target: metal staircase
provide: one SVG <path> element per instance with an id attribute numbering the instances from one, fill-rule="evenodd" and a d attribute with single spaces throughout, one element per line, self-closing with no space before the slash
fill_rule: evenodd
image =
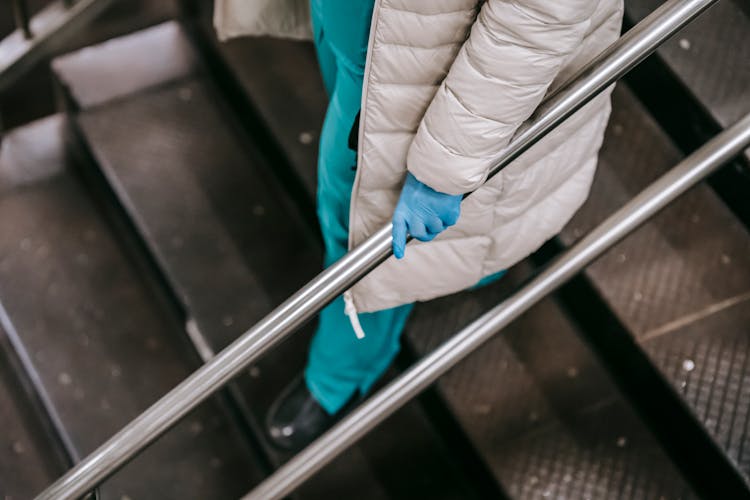
<path id="1" fill-rule="evenodd" d="M 8 429 L 0 462 L 0 493 L 11 498 L 29 498 L 102 443 L 314 277 L 322 259 L 313 213 L 317 132 L 326 103 L 310 45 L 247 38 L 220 45 L 212 36 L 207 6 L 197 2 L 179 19 L 54 59 L 57 114 L 6 133 L 0 155 L 0 312 L 4 357 L 0 383 L 1 419 Z M 750 496 L 746 400 L 750 236 L 747 216 L 748 160 L 741 156 L 615 247 L 576 278 L 539 303 L 296 490 L 295 498 L 577 498 L 742 498 Z M 613 112 L 591 198 L 561 235 L 494 285 L 418 305 L 404 338 L 404 351 L 384 383 L 392 382 L 465 326 L 518 291 L 529 278 L 667 170 L 750 110 L 749 40 L 741 35 L 750 18 L 741 2 L 722 0 L 621 82 L 613 95 Z M 100 484 L 101 498 L 239 498 L 293 458 L 272 448 L 262 432 L 263 416 L 274 395 L 302 368 L 310 326 L 258 359 L 156 443 Z M 659 3 L 639 0 L 626 5 L 629 27 L 639 21 Z M 43 498 L 68 498 L 64 488 Z"/>

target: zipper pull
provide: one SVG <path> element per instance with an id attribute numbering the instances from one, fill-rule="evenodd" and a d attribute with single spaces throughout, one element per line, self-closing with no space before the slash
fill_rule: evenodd
<path id="1" fill-rule="evenodd" d="M 345 304 L 345 313 L 348 317 L 357 338 L 361 339 L 365 337 L 365 333 L 360 324 L 357 311 L 353 301 L 353 298 L 350 291 L 346 291 L 343 295 Z"/>

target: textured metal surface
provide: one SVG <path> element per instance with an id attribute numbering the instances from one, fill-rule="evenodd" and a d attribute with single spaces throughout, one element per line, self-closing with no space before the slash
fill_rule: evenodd
<path id="1" fill-rule="evenodd" d="M 311 197 L 315 196 L 317 180 L 317 152 L 319 136 L 327 103 L 327 98 L 319 72 L 312 43 L 253 37 L 245 37 L 231 40 L 218 46 L 220 52 L 224 57 L 267 126 L 284 150 Z"/>
<path id="2" fill-rule="evenodd" d="M 440 380 L 438 388 L 503 487 L 515 498 L 660 498 L 689 498 L 689 490 L 650 436 L 626 404 L 590 351 L 582 344 L 564 313 L 550 300 L 546 300 L 518 320 Z M 482 289 L 436 300 L 419 306 L 408 327 L 408 338 L 420 352 L 428 352 L 455 330 L 467 324 L 512 291 L 531 270 L 527 264 L 518 264 L 498 283 Z M 597 420 L 605 422 L 604 428 L 590 425 Z"/>
<path id="3" fill-rule="evenodd" d="M 565 408 L 577 408 L 611 397 L 610 387 L 601 385 L 601 381 L 590 372 L 593 360 L 580 343 L 559 309 L 550 301 L 545 301 L 536 308 L 534 314 L 528 314 L 478 351 L 441 381 L 440 385 L 455 412 L 459 413 L 465 429 L 473 435 L 484 437 L 475 440 L 480 449 L 492 458 L 494 443 L 533 429 L 550 418 L 560 409 L 551 407 L 548 396 Z M 407 328 L 408 339 L 418 353 L 424 354 L 432 350 L 465 325 L 502 301 L 512 290 L 523 274 L 529 272 L 529 266 L 519 264 L 499 283 L 478 291 L 459 294 L 419 305 Z M 549 335 L 548 324 L 556 334 Z M 566 394 L 558 399 L 556 394 Z"/>
<path id="4" fill-rule="evenodd" d="M 588 275 L 623 323 L 638 337 L 647 337 L 682 320 L 689 321 L 693 314 L 708 313 L 727 301 L 742 300 L 750 291 L 750 236 L 709 188 L 698 186 L 589 268 Z M 656 177 L 671 167 L 680 159 L 680 155 L 623 85 L 615 92 L 613 113 L 600 157 L 600 166 L 588 201 L 562 233 L 561 240 L 568 245 L 625 202 Z"/>
<path id="5" fill-rule="evenodd" d="M 35 366 L 68 432 L 82 455 L 94 448 L 189 372 L 191 364 L 180 355 L 181 346 L 169 321 L 161 317 L 146 289 L 141 285 L 96 214 L 96 207 L 86 200 L 86 194 L 68 175 L 62 175 L 3 194 L 0 198 L 0 298 L 17 333 L 32 356 Z M 106 498 L 234 498 L 258 479 L 255 465 L 216 405 L 209 402 L 132 464 L 127 466 L 102 488 Z"/>
<path id="6" fill-rule="evenodd" d="M 197 80 L 137 96 L 84 112 L 78 119 L 97 161 L 159 264 L 190 318 L 188 332 L 205 340 L 210 351 L 217 352 L 320 270 L 321 249 L 289 206 L 284 204 L 285 194 L 264 173 L 250 147 L 243 146 L 205 84 Z M 313 499 L 335 486 L 342 492 L 344 484 L 368 489 L 375 498 L 409 498 L 417 484 L 434 497 L 464 496 L 461 479 L 451 466 L 448 451 L 440 449 L 440 439 L 414 404 L 374 437 L 326 470 L 300 493 Z M 303 366 L 308 336 L 297 337 L 269 354 L 238 381 L 258 427 L 272 400 Z M 390 453 L 417 457 L 408 469 L 390 459 Z M 268 451 L 278 463 L 286 457 L 268 447 Z M 384 443 L 392 445 L 388 455 L 381 449 Z M 408 470 L 412 482 L 404 482 L 404 470 Z M 403 429 L 415 429 L 406 439 Z"/>
<path id="7" fill-rule="evenodd" d="M 750 474 L 750 463 L 743 454 L 748 418 L 743 394 L 737 386 L 745 377 L 745 358 L 750 351 L 743 337 L 747 335 L 748 318 L 736 312 L 748 310 L 750 302 L 750 235 L 708 187 L 698 186 L 590 267 L 586 273 L 618 318 L 640 341 L 662 371 L 684 394 L 687 402 L 709 430 L 746 474 Z M 624 86 L 615 91 L 613 114 L 601 154 L 600 167 L 589 199 L 560 237 L 568 245 L 636 193 L 639 189 L 679 160 L 680 155 Z M 689 383 L 684 386 L 683 364 L 690 373 Z"/>
<path id="8" fill-rule="evenodd" d="M 750 15 L 746 8 L 743 12 L 741 4 L 747 0 L 722 0 L 658 51 L 668 66 L 690 90 L 723 128 L 731 125 L 750 110 L 750 36 Z M 660 0 L 634 0 L 626 2 L 626 12 L 631 19 L 637 22 L 661 4 Z"/>
<path id="9" fill-rule="evenodd" d="M 451 450 L 441 445 L 442 437 L 437 434 L 428 417 L 417 402 L 412 402 L 367 436 L 352 449 L 358 452 L 347 451 L 297 490 L 301 497 L 310 499 L 327 498 L 334 494 L 343 498 L 380 498 L 409 500 L 416 498 L 445 499 L 443 500 L 482 498 L 466 482 L 466 478 L 462 476 Z M 351 460 L 361 460 L 371 477 L 359 478 Z M 362 480 L 377 482 L 375 488 Z"/>
<path id="10" fill-rule="evenodd" d="M 536 432 L 524 434 L 503 444 L 497 464 L 503 482 L 510 485 L 510 493 L 514 498 L 525 499 L 593 500 L 602 499 L 640 500 L 697 498 L 667 463 L 662 453 L 628 407 L 618 401 L 584 409 L 568 422 L 554 422 Z"/>
<path id="11" fill-rule="evenodd" d="M 714 438 L 726 451 L 744 473 L 750 476 L 750 393 L 750 319 L 750 307 L 745 303 L 740 303 L 667 333 L 645 340 L 643 347 L 684 398 Z"/>
<path id="12" fill-rule="evenodd" d="M 39 424 L 37 416 L 26 400 L 26 396 L 21 389 L 19 381 L 11 370 L 8 359 L 0 352 L 0 424 L 3 430 L 0 434 L 0 498 L 7 500 L 23 500 L 31 497 L 49 483 L 60 473 L 59 466 L 53 459 L 49 441 L 44 439 L 44 432 Z M 0 335 L 5 335 L 1 328 Z"/>

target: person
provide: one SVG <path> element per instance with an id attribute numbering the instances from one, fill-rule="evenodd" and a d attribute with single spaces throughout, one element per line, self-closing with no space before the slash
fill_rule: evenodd
<path id="1" fill-rule="evenodd" d="M 216 0 L 215 22 L 221 37 L 270 34 L 313 39 L 329 103 L 321 132 L 318 165 L 317 210 L 325 246 L 326 267 L 389 222 L 393 222 L 393 256 L 322 311 L 304 372 L 279 397 L 269 411 L 267 426 L 273 443 L 287 449 L 300 449 L 328 428 L 371 389 L 399 351 L 399 338 L 414 304 L 492 281 L 559 232 L 588 196 L 610 108 L 609 91 L 598 97 L 485 184 L 496 157 L 546 96 L 619 37 L 623 0 L 311 0 L 309 7 L 303 0 Z M 406 248 L 407 234 L 419 240 Z"/>

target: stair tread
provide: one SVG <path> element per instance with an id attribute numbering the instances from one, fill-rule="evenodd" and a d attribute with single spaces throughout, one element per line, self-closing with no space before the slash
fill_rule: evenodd
<path id="1" fill-rule="evenodd" d="M 660 48 L 658 52 L 667 65 L 698 99 L 715 120 L 723 127 L 728 127 L 750 111 L 750 39 L 747 35 L 750 30 L 750 12 L 740 6 L 743 0 L 727 0 L 719 2 Z M 626 2 L 626 14 L 636 23 L 662 4 L 661 0 L 636 0 Z"/>
<path id="2" fill-rule="evenodd" d="M 32 497 L 55 479 L 61 473 L 60 466 L 52 461 L 51 444 L 43 438 L 44 432 L 39 424 L 38 419 L 19 387 L 19 380 L 12 371 L 5 357 L 0 354 L 0 420 L 3 430 L 0 434 L 0 494 L 6 500 L 20 500 Z M 1 326 L 0 335 L 6 335 Z"/>
<path id="3" fill-rule="evenodd" d="M 602 498 L 626 500 L 635 499 L 670 498 L 689 499 L 698 498 L 668 463 L 663 453 L 633 414 L 630 408 L 617 401 L 582 411 L 573 421 L 558 421 L 534 433 L 524 434 L 517 440 L 501 444 L 503 452 L 498 458 L 498 466 L 506 482 L 513 485 L 511 492 L 516 498 L 565 498 L 591 500 Z"/>
<path id="4" fill-rule="evenodd" d="M 702 422 L 710 434 L 745 475 L 750 477 L 750 438 L 747 431 L 750 420 L 750 374 L 748 368 L 750 325 L 750 308 L 745 304 L 738 304 L 692 322 L 670 332 L 646 339 L 642 343 L 643 348 Z"/>
<path id="5" fill-rule="evenodd" d="M 97 16 L 95 21 L 84 25 L 60 38 L 51 41 L 49 56 L 71 51 L 97 43 L 180 15 L 180 0 L 163 0 L 156 2 L 149 0 L 116 0 Z M 32 67 L 25 76 L 0 96 L 0 105 L 3 109 L 3 122 L 7 130 L 27 123 L 31 120 L 49 115 L 57 110 L 55 90 L 49 78 L 49 57 L 45 57 Z M 11 2 L 3 2 L 0 24 L 12 23 L 11 8 Z M 116 74 L 121 77 L 127 72 L 117 70 Z M 40 1 L 45 7 L 51 3 L 47 0 Z"/>
<path id="6" fill-rule="evenodd" d="M 579 338 L 575 328 L 552 299 L 545 299 L 440 379 L 437 385 L 454 414 L 501 484 L 513 498 L 536 498 L 550 495 L 554 498 L 634 498 L 621 495 L 623 491 L 640 490 L 648 492 L 649 498 L 688 498 L 689 488 L 615 387 L 604 369 Z M 531 271 L 531 265 L 522 263 L 513 267 L 500 282 L 481 289 L 439 299 L 420 305 L 408 327 L 409 339 L 420 353 L 428 352 L 472 320 L 499 303 L 519 285 Z M 593 428 L 588 423 L 606 418 L 607 429 Z M 626 451 L 619 449 L 616 442 L 624 437 L 628 442 Z"/>
<path id="7" fill-rule="evenodd" d="M 55 58 L 52 63 L 52 67 L 58 80 L 71 92 L 77 104 L 82 108 L 89 108 L 171 81 L 187 77 L 197 71 L 197 57 L 179 24 L 174 21 L 168 21 L 146 29 L 97 44 Z M 143 57 L 143 53 L 158 45 L 159 51 L 152 51 L 149 57 Z M 120 68 L 128 68 L 124 73 Z"/>
<path id="8" fill-rule="evenodd" d="M 671 322 L 717 303 L 750 292 L 750 235 L 708 186 L 701 185 L 685 195 L 611 251 L 588 269 L 600 292 L 613 307 L 630 331 L 639 337 L 645 336 Z M 570 244 L 613 212 L 659 176 L 678 163 L 683 157 L 624 85 L 620 86 L 614 95 L 614 109 L 600 157 L 600 165 L 589 199 L 561 234 L 562 242 Z"/>
<path id="9" fill-rule="evenodd" d="M 283 196 L 262 180 L 252 159 L 219 113 L 208 86 L 199 76 L 190 80 L 84 111 L 76 118 L 97 163 L 176 296 L 187 317 L 186 331 L 205 359 L 209 359 L 238 337 L 313 275 L 321 260 L 304 233 L 291 231 L 294 222 L 276 196 Z M 251 412 L 256 432 L 262 432 L 263 410 L 271 405 L 273 399 L 293 377 L 289 367 L 302 367 L 306 337 L 300 337 L 270 352 L 236 382 L 242 389 L 243 401 Z M 263 440 L 265 452 L 280 464 L 283 456 Z"/>
<path id="10" fill-rule="evenodd" d="M 301 225 L 280 201 L 283 193 L 266 181 L 232 130 L 223 120 L 206 84 L 198 79 L 83 112 L 77 119 L 97 161 L 187 309 L 214 350 L 223 348 L 313 276 L 321 260 L 317 247 Z"/>
<path id="11" fill-rule="evenodd" d="M 217 44 L 218 53 L 224 58 L 260 116 L 285 153 L 310 196 L 315 197 L 317 181 L 317 154 L 320 131 L 328 101 L 319 72 L 313 46 L 310 42 L 285 40 L 261 37 L 241 37 Z"/>
<path id="12" fill-rule="evenodd" d="M 656 365 L 681 391 L 712 392 L 744 378 L 744 359 L 749 347 L 741 341 L 748 324 L 732 311 L 747 308 L 750 297 L 750 234 L 708 186 L 700 184 L 611 250 L 586 270 L 586 275 L 618 318 L 638 340 Z M 660 175 L 679 162 L 682 156 L 625 86 L 621 84 L 615 92 L 613 113 L 600 157 L 600 165 L 589 199 L 561 234 L 561 241 L 568 246 L 600 222 Z M 687 402 L 725 449 L 736 449 L 746 439 L 744 431 L 749 418 L 741 408 L 724 407 L 723 424 L 730 425 L 730 443 L 714 432 L 707 411 L 711 400 L 687 398 Z M 689 387 L 681 387 L 686 375 L 682 370 L 683 362 L 693 362 L 691 356 L 706 356 L 697 346 L 712 352 L 711 362 L 719 362 L 721 369 L 700 369 L 690 373 Z M 698 328 L 720 318 L 722 327 L 717 331 Z M 722 336 L 737 342 L 736 347 L 726 348 Z M 696 328 L 704 332 L 699 341 L 692 339 Z M 744 463 L 744 474 L 750 474 L 750 464 Z M 671 353 L 677 352 L 686 356 L 678 360 Z"/>
<path id="13" fill-rule="evenodd" d="M 77 179 L 65 169 L 55 175 L 0 193 L 0 226 L 4 227 L 0 240 L 0 301 L 32 362 L 70 438 L 81 457 L 88 454 L 196 368 L 185 352 L 172 324 L 157 307 L 152 296 L 122 252 Z M 114 497 L 153 498 L 235 498 L 261 479 L 258 468 L 215 402 L 210 401 L 102 485 L 103 492 Z M 42 165 L 44 171 L 54 170 Z"/>

